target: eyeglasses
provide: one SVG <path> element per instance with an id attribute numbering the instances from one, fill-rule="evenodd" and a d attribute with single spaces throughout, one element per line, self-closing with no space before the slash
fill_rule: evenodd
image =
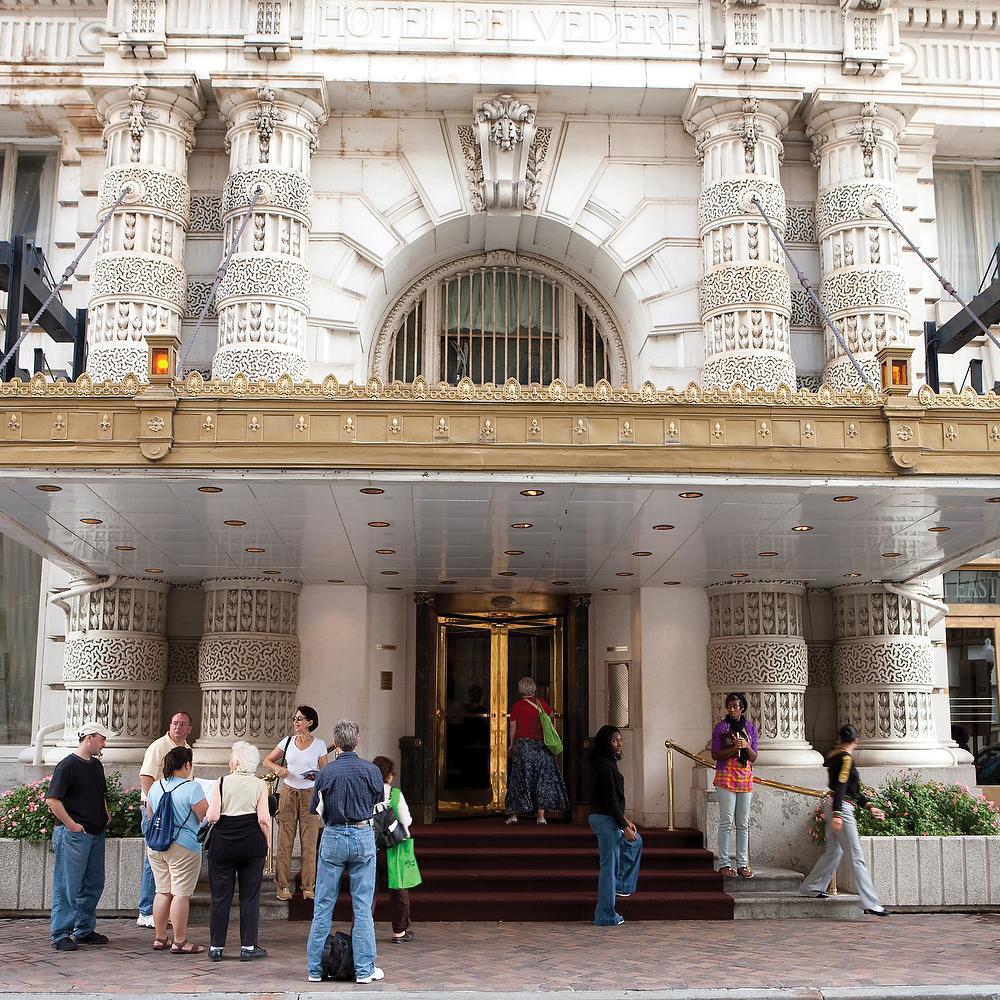
<path id="1" fill-rule="evenodd" d="M 299 722 L 303 721 L 310 722 L 310 719 L 301 715 L 293 716 L 293 722 Z"/>

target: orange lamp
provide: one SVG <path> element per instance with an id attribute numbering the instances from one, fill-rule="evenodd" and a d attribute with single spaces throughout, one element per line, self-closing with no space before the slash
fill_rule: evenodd
<path id="1" fill-rule="evenodd" d="M 883 391 L 893 395 L 909 395 L 912 390 L 911 358 L 913 351 L 913 347 L 893 346 L 887 346 L 878 352 L 881 386 Z"/>
<path id="2" fill-rule="evenodd" d="M 179 339 L 173 335 L 155 334 L 145 336 L 148 352 L 148 366 L 147 377 L 150 384 L 165 383 L 171 381 L 175 376 L 179 345 Z"/>

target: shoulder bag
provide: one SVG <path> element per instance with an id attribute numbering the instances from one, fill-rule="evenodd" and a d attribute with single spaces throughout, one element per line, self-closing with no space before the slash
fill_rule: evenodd
<path id="1" fill-rule="evenodd" d="M 406 840 L 408 835 L 399 820 L 390 800 L 376 804 L 374 809 L 373 822 L 374 835 L 377 848 L 387 850 L 396 846 Z"/>
<path id="2" fill-rule="evenodd" d="M 278 811 L 280 803 L 280 793 L 278 789 L 279 782 L 276 781 L 274 791 L 269 793 L 268 798 L 268 809 L 269 813 L 272 817 L 276 815 Z M 293 737 L 289 736 L 286 740 L 279 766 L 285 767 L 286 763 L 287 750 Z"/>
<path id="3" fill-rule="evenodd" d="M 389 889 L 410 889 L 420 884 L 422 880 L 415 856 L 413 838 L 408 836 L 406 840 L 394 847 L 387 849 L 386 856 Z M 401 794 L 399 788 L 393 788 L 390 794 L 390 804 L 394 810 L 398 810 L 399 799 Z"/>
<path id="4" fill-rule="evenodd" d="M 538 711 L 543 735 L 543 741 L 546 748 L 552 753 L 557 756 L 563 752 L 563 743 L 551 719 L 538 700 L 531 702 Z"/>

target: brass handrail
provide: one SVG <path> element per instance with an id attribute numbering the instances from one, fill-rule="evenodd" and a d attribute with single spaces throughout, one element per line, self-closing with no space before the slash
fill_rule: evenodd
<path id="1" fill-rule="evenodd" d="M 668 822 L 667 829 L 671 831 L 675 829 L 674 780 L 674 768 L 673 753 L 676 751 L 696 764 L 709 769 L 715 770 L 715 762 L 707 760 L 685 749 L 669 738 L 664 744 L 667 752 L 666 771 L 667 775 L 668 809 Z M 760 785 L 810 797 L 822 799 L 827 796 L 827 791 L 767 779 L 754 775 L 753 785 Z M 835 872 L 830 885 L 830 894 L 837 895 L 836 874 Z"/>

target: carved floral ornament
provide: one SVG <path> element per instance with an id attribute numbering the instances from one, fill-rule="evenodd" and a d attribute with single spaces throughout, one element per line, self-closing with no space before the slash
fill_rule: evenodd
<path id="1" fill-rule="evenodd" d="M 509 151 L 524 139 L 524 126 L 534 124 L 535 111 L 526 103 L 510 95 L 501 95 L 494 99 L 484 101 L 476 111 L 476 121 L 480 124 L 487 124 L 490 140 L 502 150 Z"/>

